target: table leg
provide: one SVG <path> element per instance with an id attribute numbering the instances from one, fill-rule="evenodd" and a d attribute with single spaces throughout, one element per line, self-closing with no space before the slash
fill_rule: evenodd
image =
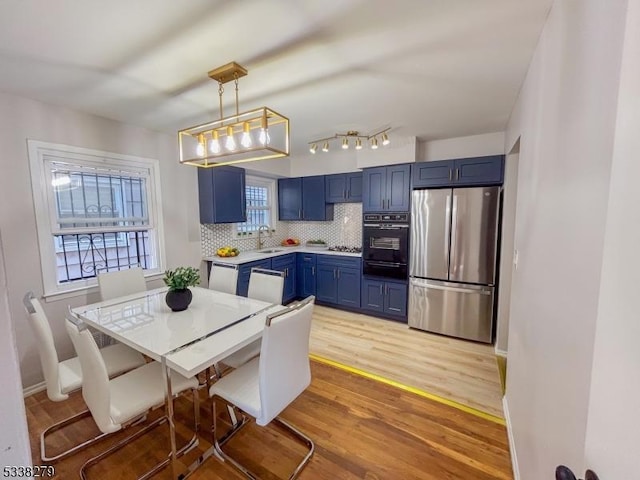
<path id="1" fill-rule="evenodd" d="M 174 479 L 178 479 L 180 474 L 177 459 L 177 450 L 175 429 L 174 416 L 174 410 L 172 389 L 171 380 L 171 370 L 167 367 L 164 355 L 161 360 L 162 368 L 165 374 L 165 390 L 167 409 L 167 416 L 170 430 L 171 456 L 171 462 L 173 477 Z"/>

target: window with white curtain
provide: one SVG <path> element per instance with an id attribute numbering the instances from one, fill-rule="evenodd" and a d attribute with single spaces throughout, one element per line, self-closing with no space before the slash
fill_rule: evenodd
<path id="1" fill-rule="evenodd" d="M 158 190 L 159 180 L 156 160 L 147 159 L 29 140 L 29 153 L 44 285 L 46 295 L 95 285 L 97 275 L 103 272 L 116 271 L 138 266 L 149 272 L 162 272 L 161 231 Z"/>

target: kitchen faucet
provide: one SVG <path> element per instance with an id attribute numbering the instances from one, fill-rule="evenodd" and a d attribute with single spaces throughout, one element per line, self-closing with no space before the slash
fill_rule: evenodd
<path id="1" fill-rule="evenodd" d="M 258 250 L 262 249 L 264 245 L 264 241 L 262 239 L 262 232 L 266 230 L 268 232 L 270 228 L 269 225 L 264 224 L 266 225 L 260 225 L 257 230 L 258 232 Z"/>

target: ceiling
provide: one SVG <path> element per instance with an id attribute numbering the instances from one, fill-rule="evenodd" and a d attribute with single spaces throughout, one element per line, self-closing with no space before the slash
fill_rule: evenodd
<path id="1" fill-rule="evenodd" d="M 0 91 L 41 100 L 151 129 L 173 133 L 182 128 L 219 117 L 217 84 L 206 76 L 209 70 L 235 60 L 250 71 L 240 82 L 240 111 L 265 105 L 291 118 L 292 154 L 304 153 L 310 140 L 353 129 L 365 134 L 389 126 L 394 134 L 417 136 L 421 140 L 448 138 L 503 130 L 521 86 L 552 0 L 234 0 L 55 0 L 3 0 L 0 4 Z M 225 114 L 231 113 L 233 85 L 226 85 Z"/>

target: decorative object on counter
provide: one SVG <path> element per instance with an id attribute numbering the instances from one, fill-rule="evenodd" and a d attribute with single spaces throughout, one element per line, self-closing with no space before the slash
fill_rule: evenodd
<path id="1" fill-rule="evenodd" d="M 237 248 L 229 246 L 225 246 L 217 249 L 216 254 L 219 257 L 233 257 L 237 256 L 241 253 L 240 252 Z"/>
<path id="2" fill-rule="evenodd" d="M 248 74 L 246 69 L 234 61 L 209 72 L 208 76 L 218 82 L 218 87 L 220 119 L 180 130 L 178 136 L 180 163 L 206 168 L 289 156 L 290 140 L 289 119 L 267 107 L 262 107 L 240 113 L 238 95 L 238 79 Z M 223 84 L 234 80 L 235 88 L 235 115 L 223 117 L 222 95 L 224 91 Z"/>
<path id="3" fill-rule="evenodd" d="M 281 246 L 288 247 L 295 247 L 300 245 L 300 240 L 295 238 L 287 238 L 281 242 Z"/>
<path id="4" fill-rule="evenodd" d="M 369 135 L 366 135 L 354 130 L 350 130 L 345 133 L 337 133 L 332 136 L 319 139 L 309 142 L 310 147 L 309 150 L 311 154 L 315 154 L 318 149 L 318 145 L 321 145 L 322 152 L 329 152 L 330 142 L 337 139 L 341 139 L 341 148 L 346 150 L 350 148 L 350 141 L 352 141 L 356 150 L 361 150 L 363 147 L 363 143 L 369 143 L 370 149 L 377 149 L 379 145 L 379 141 L 383 146 L 387 146 L 390 142 L 387 132 L 392 128 L 388 127 Z"/>
<path id="5" fill-rule="evenodd" d="M 169 270 L 165 271 L 164 283 L 170 288 L 166 295 L 165 300 L 168 306 L 174 311 L 183 311 L 188 307 L 192 300 L 192 292 L 188 287 L 198 285 L 200 281 L 199 270 L 193 267 L 178 267 L 174 270 Z"/>
<path id="6" fill-rule="evenodd" d="M 325 249 L 328 247 L 326 242 L 323 240 L 319 239 L 317 240 L 308 240 L 306 243 L 306 247 L 310 248 Z"/>
<path id="7" fill-rule="evenodd" d="M 362 248 L 360 247 L 346 246 L 333 246 L 328 248 L 329 251 L 333 251 L 347 253 L 362 253 Z"/>

